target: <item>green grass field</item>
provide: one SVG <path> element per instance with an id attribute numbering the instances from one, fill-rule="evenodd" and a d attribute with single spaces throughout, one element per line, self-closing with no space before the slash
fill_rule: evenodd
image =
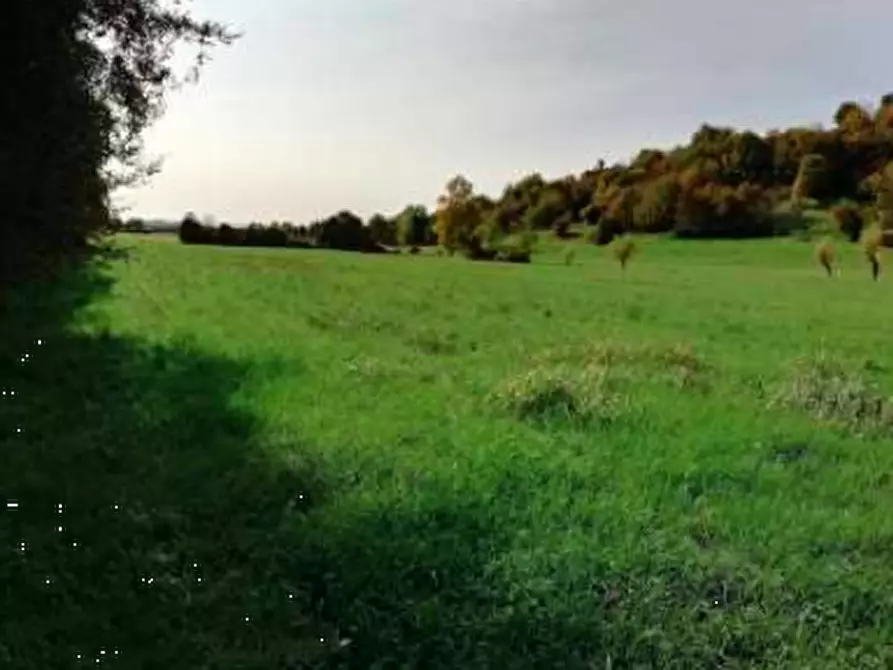
<path id="1" fill-rule="evenodd" d="M 476 264 L 457 259 L 184 246 L 156 237 L 118 240 L 127 253 L 57 285 L 21 290 L 3 316 L 2 388 L 17 394 L 0 397 L 0 487 L 19 506 L 0 513 L 0 668 L 113 667 L 117 668 L 885 668 L 893 666 L 893 415 L 886 397 L 893 389 L 893 299 L 887 278 L 873 284 L 857 246 L 841 247 L 842 275 L 828 280 L 814 262 L 812 245 L 791 241 L 723 242 L 644 241 L 624 276 L 607 250 L 579 244 L 574 266 L 563 265 L 561 244 L 547 243 L 533 265 Z"/>

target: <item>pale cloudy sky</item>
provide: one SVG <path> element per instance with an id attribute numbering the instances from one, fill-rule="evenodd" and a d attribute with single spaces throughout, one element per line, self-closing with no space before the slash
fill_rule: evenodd
<path id="1" fill-rule="evenodd" d="M 893 5 L 889 0 L 758 0 L 731 3 L 720 0 L 280 0 L 194 0 L 195 14 L 222 20 L 245 34 L 233 47 L 217 50 L 199 85 L 171 95 L 167 115 L 148 135 L 148 151 L 165 159 L 164 170 L 147 187 L 120 194 L 119 202 L 142 216 L 180 218 L 187 209 L 232 221 L 286 219 L 301 223 L 347 207 L 365 216 L 377 211 L 394 212 L 413 201 L 431 205 L 449 176 L 463 172 L 483 191 L 496 195 L 508 181 L 535 170 L 551 177 L 584 170 L 601 157 L 626 160 L 642 146 L 670 146 L 686 140 L 702 121 L 761 129 L 829 121 L 838 103 L 847 98 L 871 103 L 893 88 L 890 39 Z"/>

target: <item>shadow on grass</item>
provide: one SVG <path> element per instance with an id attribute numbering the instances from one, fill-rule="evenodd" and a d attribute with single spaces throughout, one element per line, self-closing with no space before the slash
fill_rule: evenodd
<path id="1" fill-rule="evenodd" d="M 486 622 L 492 599 L 486 567 L 499 548 L 485 508 L 458 501 L 456 493 L 348 511 L 337 506 L 338 492 L 363 476 L 337 476 L 303 443 L 269 445 L 259 420 L 237 407 L 232 399 L 250 371 L 238 362 L 208 355 L 185 345 L 151 346 L 138 339 L 71 329 L 72 315 L 110 289 L 109 277 L 98 260 L 67 272 L 60 281 L 29 284 L 2 297 L 0 356 L 0 504 L 0 665 L 4 668 L 74 668 L 101 665 L 120 668 L 287 668 L 450 667 L 452 662 L 481 657 L 470 645 Z"/>
<path id="2" fill-rule="evenodd" d="M 293 560 L 288 551 L 289 525 L 326 495 L 322 475 L 297 457 L 291 467 L 271 460 L 257 439 L 261 432 L 255 418 L 235 408 L 231 401 L 246 372 L 239 364 L 182 347 L 154 346 L 116 336 L 79 334 L 66 329 L 72 313 L 110 288 L 105 273 L 94 263 L 69 273 L 58 283 L 32 284 L 4 296 L 0 356 L 0 504 L 0 666 L 7 668 L 69 668 L 97 664 L 129 668 L 265 667 L 292 667 L 324 652 L 300 585 L 288 582 Z"/>
<path id="3" fill-rule="evenodd" d="M 448 488 L 422 490 L 403 500 L 345 503 L 338 492 L 357 483 L 365 473 L 335 473 L 304 443 L 268 445 L 260 421 L 236 407 L 232 399 L 249 372 L 240 364 L 181 346 L 150 346 L 134 338 L 75 332 L 68 327 L 73 313 L 111 288 L 104 272 L 93 263 L 53 284 L 31 285 L 6 297 L 1 322 L 5 336 L 0 348 L 0 389 L 16 394 L 0 396 L 0 661 L 2 668 L 76 668 L 100 665 L 116 668 L 407 668 L 490 667 L 498 660 L 507 667 L 534 667 L 543 660 L 545 639 L 556 662 L 572 659 L 579 649 L 566 645 L 575 638 L 538 616 L 514 617 L 504 586 L 491 570 L 508 541 L 484 502 Z"/>

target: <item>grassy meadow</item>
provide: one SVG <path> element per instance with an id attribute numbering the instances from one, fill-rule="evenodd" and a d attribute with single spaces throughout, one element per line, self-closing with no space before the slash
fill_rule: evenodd
<path id="1" fill-rule="evenodd" d="M 59 284 L 26 286 L 2 314 L 0 485 L 9 503 L 0 513 L 0 668 L 148 668 L 887 668 L 893 663 L 893 406 L 893 297 L 888 276 L 874 284 L 858 246 L 838 246 L 841 275 L 830 280 L 815 262 L 813 245 L 795 241 L 695 242 L 645 239 L 623 274 L 609 250 L 578 243 L 546 242 L 530 267 L 446 258 L 183 246 L 166 237 L 117 238 L 114 253 Z M 577 251 L 571 266 L 563 259 L 569 244 Z"/>

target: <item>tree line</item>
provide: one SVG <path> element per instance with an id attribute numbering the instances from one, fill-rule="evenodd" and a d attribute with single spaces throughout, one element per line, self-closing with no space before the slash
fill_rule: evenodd
<path id="1" fill-rule="evenodd" d="M 252 223 L 246 227 L 239 227 L 224 223 L 218 225 L 210 222 L 203 223 L 192 213 L 187 214 L 180 225 L 179 234 L 181 241 L 188 244 L 216 244 L 228 246 L 245 246 L 317 248 L 374 253 L 386 252 L 390 248 L 399 246 L 415 248 L 436 244 L 433 224 L 434 218 L 423 205 L 410 205 L 395 217 L 389 218 L 379 214 L 372 217 L 367 222 L 352 212 L 345 210 L 324 219 L 304 225 L 295 225 L 290 222 Z"/>
<path id="2" fill-rule="evenodd" d="M 833 117 L 833 127 L 798 127 L 761 133 L 703 124 L 687 143 L 669 150 L 644 148 L 630 162 L 608 165 L 603 161 L 584 173 L 551 180 L 534 173 L 506 186 L 497 199 L 476 192 L 471 182 L 461 175 L 449 180 L 433 214 L 420 205 L 409 206 L 393 218 L 377 213 L 364 223 L 357 215 L 346 211 L 306 226 L 253 224 L 248 230 L 202 226 L 191 216 L 180 233 L 185 242 L 279 246 L 304 246 L 363 251 L 381 251 L 389 247 L 438 245 L 447 253 L 460 253 L 478 260 L 521 258 L 532 251 L 533 233 L 547 230 L 564 239 L 585 232 L 595 244 L 608 244 L 618 235 L 629 233 L 662 233 L 684 238 L 748 238 L 790 234 L 808 224 L 803 212 L 812 207 L 830 210 L 841 232 L 856 241 L 865 226 L 873 224 L 893 234 L 893 94 L 887 94 L 874 110 L 853 102 L 842 102 Z"/>

